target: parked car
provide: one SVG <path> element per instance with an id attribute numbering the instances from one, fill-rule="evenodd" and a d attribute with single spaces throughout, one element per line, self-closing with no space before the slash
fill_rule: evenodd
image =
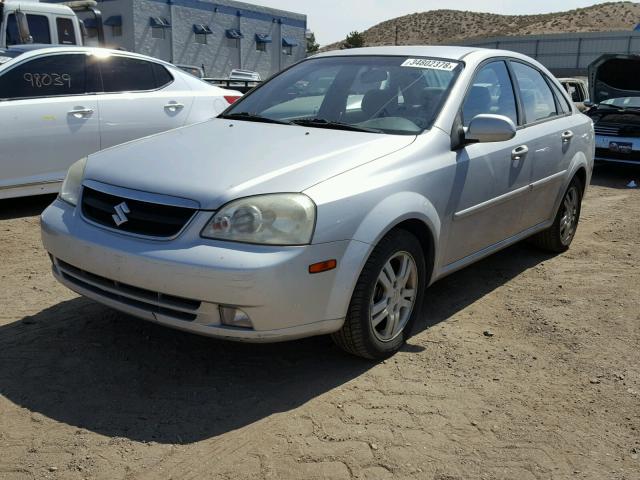
<path id="1" fill-rule="evenodd" d="M 0 198 L 16 197 L 57 191 L 69 167 L 75 159 L 124 142 L 215 117 L 240 96 L 239 92 L 217 88 L 199 80 L 169 64 L 149 57 L 120 51 L 82 47 L 59 47 L 27 45 L 0 50 L 0 144 Z"/>
<path id="2" fill-rule="evenodd" d="M 595 123 L 596 143 L 596 160 L 609 162 L 640 165 L 640 79 L 637 75 L 640 67 L 640 55 L 622 55 L 608 54 L 600 57 L 589 66 L 589 75 L 591 99 L 593 104 L 587 113 Z"/>
<path id="3" fill-rule="evenodd" d="M 248 70 L 238 69 L 232 69 L 229 76 L 229 80 L 252 81 L 259 82 L 262 80 L 260 74 L 256 72 Z"/>
<path id="4" fill-rule="evenodd" d="M 559 78 L 558 80 L 564 88 L 569 94 L 573 102 L 580 111 L 584 111 L 588 108 L 584 102 L 588 101 L 588 91 L 586 82 L 580 79 L 574 78 Z"/>
<path id="5" fill-rule="evenodd" d="M 198 78 L 202 79 L 206 76 L 205 75 L 203 68 L 201 67 L 190 65 L 176 64 L 175 66 L 188 73 Z"/>
<path id="6" fill-rule="evenodd" d="M 288 68 L 237 102 L 216 119 L 134 142 L 89 156 L 71 166 L 58 199 L 42 214 L 42 237 L 57 279 L 76 292 L 134 316 L 203 335 L 250 342 L 277 341 L 329 333 L 343 350 L 368 358 L 382 358 L 400 349 L 418 315 L 426 287 L 440 278 L 527 237 L 548 251 L 563 252 L 575 236 L 583 195 L 592 175 L 594 136 L 591 120 L 577 111 L 559 83 L 538 62 L 515 52 L 459 47 L 379 47 L 322 53 Z M 332 77 L 331 87 L 319 94 L 313 79 Z M 303 112 L 298 97 L 322 95 L 319 107 L 314 99 Z M 349 102 L 353 91 L 359 95 L 364 85 L 369 86 L 360 102 Z"/>

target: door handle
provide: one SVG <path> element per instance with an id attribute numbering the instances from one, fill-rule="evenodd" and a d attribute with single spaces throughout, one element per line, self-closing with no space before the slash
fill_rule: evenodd
<path id="1" fill-rule="evenodd" d="M 570 130 L 566 130 L 568 131 L 563 132 L 561 136 L 562 137 L 562 141 L 565 143 L 570 141 L 574 135 L 574 133 Z"/>
<path id="2" fill-rule="evenodd" d="M 89 108 L 79 107 L 75 107 L 74 109 L 69 111 L 68 115 L 72 116 L 78 119 L 85 118 L 86 118 L 90 116 L 94 113 L 94 110 Z"/>
<path id="3" fill-rule="evenodd" d="M 169 111 L 172 112 L 176 112 L 184 108 L 184 105 L 180 103 L 174 102 L 176 103 L 171 102 L 173 103 L 169 103 L 164 106 L 164 109 Z"/>
<path id="4" fill-rule="evenodd" d="M 522 145 L 513 149 L 511 154 L 512 160 L 517 161 L 522 159 L 526 156 L 529 151 L 528 147 L 526 145 Z"/>

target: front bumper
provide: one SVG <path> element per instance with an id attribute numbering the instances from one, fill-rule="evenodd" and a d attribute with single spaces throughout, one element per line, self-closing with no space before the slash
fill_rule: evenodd
<path id="1" fill-rule="evenodd" d="M 169 241 L 158 241 L 138 238 L 106 230 L 85 222 L 77 209 L 57 199 L 41 216 L 43 245 L 53 258 L 53 273 L 60 282 L 78 293 L 123 312 L 171 327 L 213 337 L 254 342 L 280 341 L 334 332 L 341 328 L 355 282 L 371 246 L 358 241 L 342 241 L 299 247 L 280 247 L 245 245 L 202 239 L 198 233 L 211 216 L 210 212 L 200 212 L 179 238 Z M 227 327 L 220 322 L 219 306 L 238 307 L 249 315 L 254 328 Z M 314 275 L 308 274 L 308 265 L 329 259 L 337 259 L 338 269 Z"/>

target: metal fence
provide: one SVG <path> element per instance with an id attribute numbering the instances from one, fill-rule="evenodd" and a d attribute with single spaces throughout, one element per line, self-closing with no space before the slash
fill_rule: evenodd
<path id="1" fill-rule="evenodd" d="M 462 45 L 509 50 L 525 54 L 536 59 L 558 76 L 586 76 L 588 66 L 593 60 L 606 53 L 640 53 L 640 31 L 624 31 L 620 32 L 604 32 L 537 35 L 514 37 L 499 37 L 476 40 L 462 43 Z"/>

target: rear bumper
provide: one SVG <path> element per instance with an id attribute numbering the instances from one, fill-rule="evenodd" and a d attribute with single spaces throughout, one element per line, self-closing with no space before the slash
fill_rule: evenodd
<path id="1" fill-rule="evenodd" d="M 270 247 L 234 244 L 204 240 L 199 237 L 199 231 L 210 217 L 209 213 L 198 214 L 188 229 L 177 239 L 167 242 L 145 240 L 105 230 L 85 222 L 74 208 L 57 199 L 42 215 L 42 238 L 44 246 L 53 258 L 53 273 L 60 282 L 78 293 L 123 312 L 168 326 L 204 335 L 242 341 L 264 342 L 285 340 L 334 332 L 342 326 L 353 286 L 359 274 L 359 267 L 370 246 L 361 242 L 345 241 L 299 247 Z M 219 306 L 239 307 L 250 316 L 254 328 L 227 327 L 221 323 Z M 314 275 L 308 274 L 308 265 L 329 259 L 337 259 L 338 269 Z"/>
<path id="2" fill-rule="evenodd" d="M 611 162 L 615 163 L 640 165 L 640 138 L 604 135 L 596 134 L 596 144 L 595 161 Z M 617 147 L 624 144 L 624 148 Z"/>

